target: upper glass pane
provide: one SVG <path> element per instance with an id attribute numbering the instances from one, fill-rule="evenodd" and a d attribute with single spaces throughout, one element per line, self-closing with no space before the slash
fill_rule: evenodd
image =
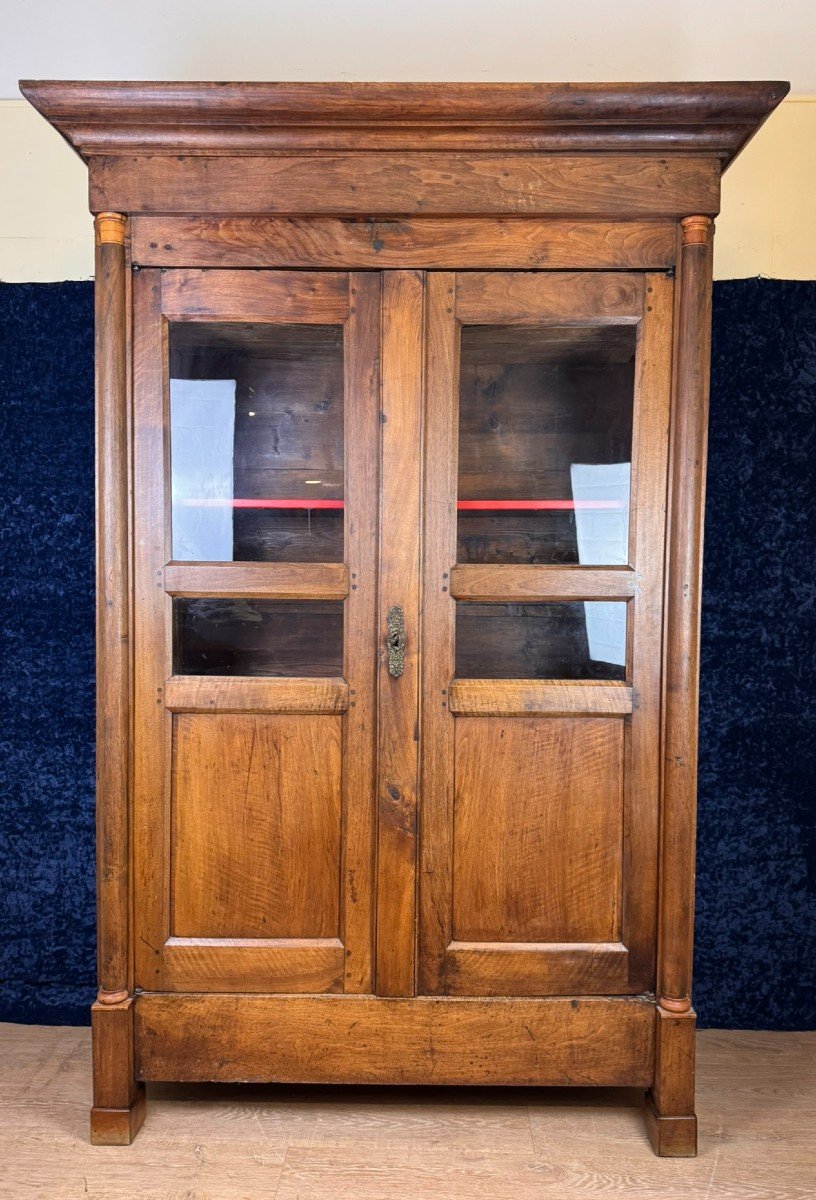
<path id="1" fill-rule="evenodd" d="M 461 339 L 459 429 L 458 562 L 622 565 L 628 561 L 628 525 L 636 332 L 632 325 L 580 327 L 532 326 L 464 326 Z"/>
<path id="2" fill-rule="evenodd" d="M 182 561 L 343 561 L 343 335 L 341 326 L 222 324 L 180 322 L 169 325 L 172 497 L 172 557 Z"/>

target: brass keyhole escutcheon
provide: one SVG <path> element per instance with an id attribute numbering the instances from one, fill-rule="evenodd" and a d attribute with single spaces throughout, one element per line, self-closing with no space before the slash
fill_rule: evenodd
<path id="1" fill-rule="evenodd" d="M 386 642 L 389 674 L 395 678 L 403 675 L 406 638 L 405 632 L 404 613 L 400 606 L 392 606 L 389 610 L 387 616 L 387 631 Z"/>

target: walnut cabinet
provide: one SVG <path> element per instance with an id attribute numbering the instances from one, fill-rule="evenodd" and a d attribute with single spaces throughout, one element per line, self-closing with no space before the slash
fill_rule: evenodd
<path id="1" fill-rule="evenodd" d="M 641 1088 L 657 1153 L 694 1154 L 694 1014 L 691 1004 L 697 677 L 712 239 L 722 171 L 787 90 L 781 83 L 662 85 L 273 85 L 25 83 L 22 90 L 88 162 L 96 235 L 98 443 L 98 861 L 100 991 L 93 1012 L 95 1142 L 128 1143 L 143 1120 L 145 1081 L 187 1080 L 627 1086 Z"/>

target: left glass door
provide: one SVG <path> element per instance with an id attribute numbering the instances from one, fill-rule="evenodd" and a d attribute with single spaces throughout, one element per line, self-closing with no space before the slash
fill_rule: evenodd
<path id="1" fill-rule="evenodd" d="M 135 644 L 134 829 L 136 985 L 144 990 L 298 992 L 372 991 L 373 729 L 375 723 L 377 480 L 380 277 L 373 273 L 147 270 L 134 277 L 133 447 Z"/>

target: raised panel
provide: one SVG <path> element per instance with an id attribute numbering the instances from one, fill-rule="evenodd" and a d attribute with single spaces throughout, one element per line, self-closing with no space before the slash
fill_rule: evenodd
<path id="1" fill-rule="evenodd" d="M 288 939 L 242 939 L 172 938 L 164 946 L 164 980 L 166 988 L 201 992 L 330 993 L 343 991 L 344 949 L 339 939 L 326 938 Z"/>
<path id="2" fill-rule="evenodd" d="M 448 947 L 447 980 L 449 992 L 457 996 L 480 995 L 550 996 L 561 994 L 593 994 L 599 991 L 626 992 L 628 982 L 628 951 L 622 943 L 492 943 L 453 943 Z"/>
<path id="3" fill-rule="evenodd" d="M 340 811 L 340 718 L 331 716 L 222 714 L 183 714 L 174 717 L 171 859 L 172 871 L 171 933 L 177 938 L 326 938 L 339 936 Z"/>
<path id="4" fill-rule="evenodd" d="M 462 718 L 456 720 L 453 897 L 453 937 L 460 942 L 608 943 L 620 941 L 623 738 L 623 722 L 613 718 Z"/>

